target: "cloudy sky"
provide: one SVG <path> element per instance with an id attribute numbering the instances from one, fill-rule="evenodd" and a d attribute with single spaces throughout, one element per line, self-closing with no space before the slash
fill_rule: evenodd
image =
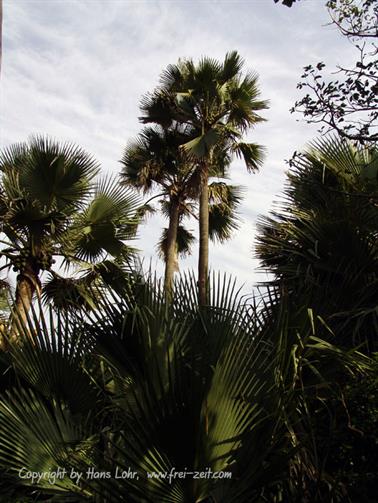
<path id="1" fill-rule="evenodd" d="M 246 67 L 259 73 L 262 98 L 270 100 L 270 108 L 264 115 L 267 121 L 251 132 L 250 139 L 266 146 L 268 153 L 265 163 L 259 174 L 248 175 L 240 161 L 235 161 L 232 167 L 233 181 L 248 187 L 241 211 L 242 223 L 240 229 L 228 244 L 212 246 L 210 259 L 212 270 L 222 269 L 236 275 L 249 288 L 264 277 L 256 273 L 257 262 L 253 256 L 253 243 L 257 216 L 268 212 L 283 187 L 286 165 L 284 160 L 316 136 L 315 128 L 298 121 L 288 111 L 298 96 L 296 87 L 303 65 L 325 60 L 331 68 L 352 58 L 352 49 L 333 27 L 325 25 L 330 21 L 322 0 L 302 0 L 289 9 L 270 0 L 15 0 L 4 0 L 3 57 L 1 84 L 1 110 L 0 143 L 2 147 L 26 139 L 32 133 L 46 133 L 64 141 L 74 141 L 96 156 L 106 171 L 117 172 L 124 147 L 140 130 L 138 106 L 141 96 L 155 87 L 161 72 L 167 65 L 185 57 L 197 59 L 204 55 L 223 59 L 226 52 L 236 49 L 246 61 Z M 154 216 L 141 230 L 137 245 L 148 263 L 162 271 L 162 263 L 156 258 L 155 247 L 163 221 Z M 195 254 L 180 265 L 182 269 L 195 267 Z"/>

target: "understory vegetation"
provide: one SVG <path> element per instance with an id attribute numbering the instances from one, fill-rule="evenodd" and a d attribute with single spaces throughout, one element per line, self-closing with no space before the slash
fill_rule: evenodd
<path id="1" fill-rule="evenodd" d="M 376 32 L 370 31 L 378 7 L 366 0 L 350 11 L 351 0 L 327 2 L 333 21 L 349 39 L 372 38 L 374 51 L 362 57 L 363 71 L 369 72 L 368 91 L 358 87 L 359 74 L 344 70 L 355 95 L 352 110 L 340 115 L 348 88 L 319 86 L 324 94 L 311 99 L 309 94 L 295 105 L 310 123 L 324 120 L 328 132 L 291 158 L 284 189 L 271 213 L 259 216 L 254 251 L 269 279 L 246 296 L 234 278 L 209 270 L 209 241 L 226 242 L 237 229 L 243 189 L 232 183 L 232 159 L 239 159 L 252 175 L 263 164 L 265 148 L 246 139 L 249 132 L 262 121 L 269 102 L 261 98 L 258 79 L 235 50 L 219 61 L 204 56 L 198 63 L 185 59 L 165 69 L 156 88 L 140 100 L 142 131 L 125 145 L 119 176 L 103 176 L 96 160 L 81 148 L 38 135 L 3 150 L 0 155 L 0 195 L 1 271 L 5 272 L 0 283 L 0 502 L 24 503 L 43 501 L 112 503 L 372 503 L 377 501 L 378 469 L 378 155 L 376 140 Z M 149 214 L 158 211 L 168 220 L 156 248 L 165 265 L 164 278 L 143 269 L 135 243 L 138 230 Z M 187 228 L 188 221 L 198 225 L 198 273 L 177 273 L 178 260 L 196 250 L 196 234 Z M 318 79 L 313 68 L 308 67 L 301 86 L 316 92 Z M 357 104 L 369 115 L 356 126 Z"/>
<path id="2" fill-rule="evenodd" d="M 334 334 L 323 318 L 306 305 L 297 305 L 283 289 L 269 289 L 261 299 L 240 297 L 234 281 L 215 273 L 210 280 L 209 306 L 199 309 L 196 281 L 189 275 L 176 282 L 173 302 L 167 305 L 164 293 L 154 279 L 131 274 L 120 291 L 97 292 L 97 309 L 86 315 L 31 311 L 24 331 L 22 344 L 14 345 L 0 357 L 3 371 L 0 411 L 2 492 L 11 501 L 23 494 L 39 501 L 178 501 L 344 501 L 364 491 L 366 501 L 372 501 L 377 481 L 373 470 L 368 469 L 376 464 L 376 420 L 377 404 L 374 360 L 357 350 L 337 345 Z M 201 472 L 231 472 L 232 479 L 153 479 L 150 473 Z M 24 469 L 41 474 L 66 469 L 67 476 L 45 477 L 32 484 Z M 131 471 L 138 475 L 133 478 L 115 478 L 116 473 Z M 92 478 L 90 470 L 109 474 L 110 478 Z M 70 475 L 73 471 L 84 475 L 79 483 Z"/>

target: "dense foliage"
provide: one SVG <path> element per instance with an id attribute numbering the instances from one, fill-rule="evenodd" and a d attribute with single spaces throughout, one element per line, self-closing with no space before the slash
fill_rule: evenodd
<path id="1" fill-rule="evenodd" d="M 265 268 L 275 273 L 274 284 L 283 285 L 300 302 L 304 300 L 318 312 L 337 333 L 338 342 L 350 348 L 363 343 L 366 351 L 373 352 L 378 350 L 376 335 L 377 328 L 378 256 L 377 240 L 378 218 L 378 153 L 376 147 L 356 147 L 349 142 L 334 138 L 315 142 L 304 154 L 298 155 L 293 159 L 284 198 L 272 215 L 260 219 L 260 233 L 258 237 L 257 254 Z"/>
<path id="2" fill-rule="evenodd" d="M 2 365 L 9 370 L 2 378 L 2 395 L 0 403 L 0 461 L 3 468 L 2 494 L 24 494 L 42 499 L 49 494 L 62 501 L 110 501 L 147 502 L 222 501 L 226 502 L 269 501 L 295 501 L 305 495 L 308 501 L 324 501 L 343 493 L 343 484 L 324 470 L 321 448 L 313 445 L 313 409 L 332 408 L 334 403 L 341 404 L 343 387 L 334 388 L 334 380 L 368 375 L 370 360 L 357 352 L 345 352 L 321 338 L 329 331 L 314 312 L 292 306 L 287 296 L 273 293 L 261 305 L 240 298 L 233 282 L 219 276 L 212 279 L 210 308 L 199 310 L 196 285 L 193 278 L 183 278 L 176 286 L 174 303 L 168 305 L 156 282 L 135 275 L 119 295 L 110 293 L 99 302 L 99 309 L 85 320 L 63 314 L 39 322 L 39 315 L 33 311 L 21 345 L 13 345 L 10 351 L 2 356 Z M 67 475 L 54 481 L 43 478 L 38 482 L 18 477 L 23 466 L 34 472 L 73 470 L 84 474 L 79 484 Z M 232 479 L 150 478 L 146 473 L 203 472 L 231 472 Z M 111 478 L 95 479 L 86 473 L 90 469 L 113 474 Z M 115 478 L 115 472 L 130 469 L 138 478 Z M 336 410 L 332 420 L 345 417 L 345 410 Z M 324 441 L 330 440 L 325 431 Z"/>

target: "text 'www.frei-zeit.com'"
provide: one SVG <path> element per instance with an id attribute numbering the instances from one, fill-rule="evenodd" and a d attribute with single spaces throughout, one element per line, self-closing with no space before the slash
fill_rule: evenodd
<path id="1" fill-rule="evenodd" d="M 150 479 L 160 479 L 168 480 L 169 484 L 170 484 L 175 480 L 190 478 L 195 479 L 232 479 L 232 472 L 224 471 L 213 471 L 209 468 L 202 471 L 177 471 L 174 467 L 168 472 L 146 472 L 147 478 Z"/>
<path id="2" fill-rule="evenodd" d="M 129 467 L 127 470 L 121 470 L 118 466 L 114 472 L 106 471 L 99 471 L 92 467 L 83 472 L 59 467 L 57 469 L 48 471 L 31 471 L 24 467 L 19 470 L 18 474 L 19 478 L 28 480 L 33 484 L 37 485 L 46 481 L 51 485 L 55 485 L 58 481 L 68 478 L 77 484 L 82 480 L 99 479 L 139 479 L 141 474 L 136 471 L 132 471 Z M 224 471 L 213 471 L 209 468 L 199 471 L 178 470 L 174 467 L 169 471 L 157 471 L 145 472 L 146 479 L 165 480 L 171 485 L 174 481 L 185 479 L 232 479 L 232 472 Z"/>

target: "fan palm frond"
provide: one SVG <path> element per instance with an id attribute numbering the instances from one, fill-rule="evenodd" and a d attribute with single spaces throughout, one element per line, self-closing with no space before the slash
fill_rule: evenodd
<path id="1" fill-rule="evenodd" d="M 237 208 L 241 201 L 244 189 L 240 186 L 234 186 L 221 182 L 214 182 L 209 185 L 209 236 L 211 240 L 223 242 L 231 238 L 232 234 L 239 226 L 239 217 L 237 212 Z"/>
<path id="2" fill-rule="evenodd" d="M 377 284 L 377 268 L 376 231 L 378 223 L 378 211 L 375 203 L 378 192 L 377 176 L 378 156 L 375 148 L 357 147 L 349 142 L 332 137 L 314 142 L 305 153 L 295 158 L 279 211 L 259 220 L 260 229 L 256 250 L 264 266 L 276 274 L 275 282 L 284 282 L 293 294 L 307 287 L 313 304 L 334 328 L 344 326 L 342 320 L 354 320 L 354 329 L 349 322 L 349 341 L 343 338 L 343 343 L 351 346 L 361 343 L 368 344 L 370 352 L 375 346 L 373 333 L 376 322 L 376 317 L 373 313 L 376 303 L 374 292 Z M 358 320 L 357 313 L 370 313 L 371 318 L 363 316 Z M 342 332 L 337 330 L 341 337 Z"/>
<path id="3" fill-rule="evenodd" d="M 43 136 L 32 136 L 27 144 L 20 144 L 7 148 L 2 155 L 1 168 L 6 177 L 11 170 L 17 174 L 20 190 L 28 194 L 29 200 L 37 200 L 51 209 L 55 206 L 58 210 L 75 207 L 85 196 L 91 179 L 97 174 L 99 167 L 98 163 L 82 149 L 70 143 L 62 144 Z"/>
<path id="4" fill-rule="evenodd" d="M 192 233 L 183 226 L 179 224 L 178 228 L 177 233 L 176 243 L 177 255 L 183 258 L 191 254 L 193 245 L 196 239 Z M 160 258 L 164 259 L 166 255 L 167 243 L 167 238 L 168 230 L 169 229 L 165 228 L 159 241 L 157 245 L 157 250 Z"/>
<path id="5" fill-rule="evenodd" d="M 66 234 L 63 242 L 69 254 L 74 255 L 79 259 L 87 261 L 95 261 L 100 259 L 108 253 L 115 257 L 126 254 L 130 247 L 125 247 L 124 241 L 134 238 L 137 221 L 136 211 L 140 205 L 139 200 L 127 187 L 120 185 L 116 179 L 103 179 L 95 188 L 93 199 L 81 214 L 77 216 L 76 220 Z"/>

